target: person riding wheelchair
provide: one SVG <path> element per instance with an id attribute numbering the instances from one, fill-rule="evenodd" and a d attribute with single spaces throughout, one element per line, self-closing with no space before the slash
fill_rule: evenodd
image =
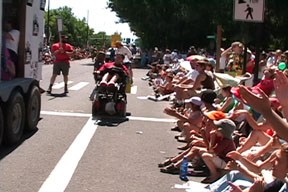
<path id="1" fill-rule="evenodd" d="M 129 77 L 129 71 L 127 67 L 123 65 L 124 55 L 120 54 L 116 54 L 115 61 L 116 62 L 106 63 L 100 67 L 97 71 L 93 72 L 96 86 L 89 98 L 93 101 L 92 112 L 93 116 L 97 116 L 99 114 L 103 114 L 116 115 L 125 116 L 126 112 L 126 107 L 127 99 L 125 91 L 126 87 Z"/>
<path id="2" fill-rule="evenodd" d="M 116 54 L 115 61 L 116 62 L 106 63 L 99 68 L 96 72 L 97 76 L 100 75 L 102 76 L 102 81 L 101 79 L 100 86 L 102 86 L 115 87 L 115 83 L 119 82 L 120 81 L 124 78 L 128 76 L 129 76 L 129 72 L 128 68 L 124 65 L 123 66 L 124 55 L 122 54 Z"/>

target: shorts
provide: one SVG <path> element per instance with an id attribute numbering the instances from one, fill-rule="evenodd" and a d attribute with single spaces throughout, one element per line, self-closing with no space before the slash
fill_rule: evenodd
<path id="1" fill-rule="evenodd" d="M 54 63 L 53 68 L 53 74 L 60 75 L 60 73 L 61 71 L 63 75 L 66 76 L 70 73 L 69 72 L 70 64 L 65 62 L 56 62 L 58 63 Z"/>
<path id="2" fill-rule="evenodd" d="M 225 168 L 227 164 L 224 160 L 217 156 L 213 156 L 212 160 L 215 166 L 220 169 L 224 169 Z"/>

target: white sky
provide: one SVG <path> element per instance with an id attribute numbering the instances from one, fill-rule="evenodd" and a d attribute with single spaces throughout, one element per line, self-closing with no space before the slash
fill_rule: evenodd
<path id="1" fill-rule="evenodd" d="M 135 39 L 136 37 L 132 33 L 128 24 L 127 23 L 115 24 L 119 20 L 114 11 L 113 13 L 110 9 L 106 9 L 108 0 L 50 0 L 50 10 L 65 6 L 72 8 L 72 11 L 77 18 L 81 19 L 85 17 L 86 19 L 89 9 L 89 14 L 88 23 L 90 27 L 94 29 L 95 33 L 97 33 L 101 31 L 105 31 L 107 35 L 115 34 L 114 32 L 122 33 L 122 38 L 131 38 Z M 48 0 L 46 0 L 46 11 L 48 7 Z"/>

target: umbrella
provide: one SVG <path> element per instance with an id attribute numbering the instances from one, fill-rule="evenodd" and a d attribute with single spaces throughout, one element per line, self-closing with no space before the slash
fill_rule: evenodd
<path id="1" fill-rule="evenodd" d="M 206 57 L 199 55 L 192 55 L 186 58 L 187 61 L 196 60 L 202 60 L 206 59 Z"/>

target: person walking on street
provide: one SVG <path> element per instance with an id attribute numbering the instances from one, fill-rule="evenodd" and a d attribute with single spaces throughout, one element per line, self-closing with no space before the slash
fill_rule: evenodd
<path id="1" fill-rule="evenodd" d="M 74 47 L 69 44 L 68 43 L 68 36 L 64 35 L 61 36 L 62 41 L 59 42 L 52 45 L 51 51 L 53 56 L 55 57 L 54 62 L 53 69 L 53 73 L 51 78 L 49 87 L 47 91 L 48 94 L 51 94 L 52 90 L 52 87 L 58 74 L 59 76 L 61 71 L 62 73 L 65 85 L 64 90 L 64 94 L 68 93 L 68 86 L 67 88 L 68 77 L 70 65 L 69 60 L 70 62 L 70 56 L 72 56 L 74 52 L 73 48 Z"/>

